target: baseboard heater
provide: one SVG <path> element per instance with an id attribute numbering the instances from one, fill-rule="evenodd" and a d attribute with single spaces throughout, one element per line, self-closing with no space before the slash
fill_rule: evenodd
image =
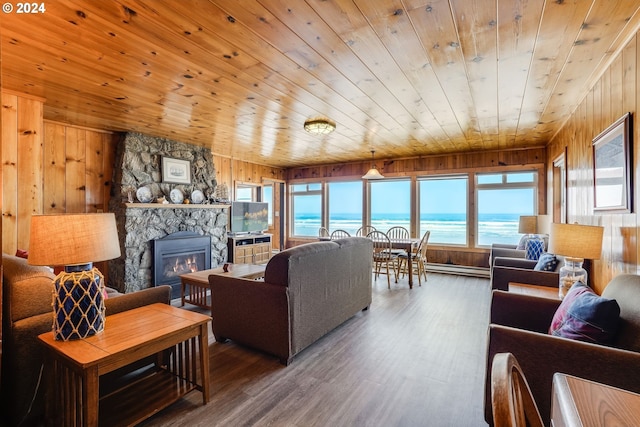
<path id="1" fill-rule="evenodd" d="M 428 272 L 433 272 L 477 277 L 488 278 L 490 277 L 490 273 L 489 268 L 485 267 L 480 267 L 468 266 L 449 264 L 431 263 L 427 263 L 426 268 Z"/>

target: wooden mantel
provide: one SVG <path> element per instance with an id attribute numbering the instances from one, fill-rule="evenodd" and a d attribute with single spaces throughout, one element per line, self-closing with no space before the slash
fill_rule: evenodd
<path id="1" fill-rule="evenodd" d="M 154 203 L 124 203 L 125 207 L 128 208 L 163 209 L 226 209 L 230 207 L 230 204 L 176 204 Z"/>

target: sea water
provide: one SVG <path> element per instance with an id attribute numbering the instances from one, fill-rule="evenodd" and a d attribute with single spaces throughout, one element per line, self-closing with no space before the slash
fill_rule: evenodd
<path id="1" fill-rule="evenodd" d="M 467 237 L 467 226 L 465 214 L 422 214 L 420 220 L 420 235 L 427 230 L 431 231 L 429 242 L 436 244 L 445 244 L 466 245 Z M 494 243 L 516 244 L 521 236 L 517 233 L 520 214 L 480 214 L 478 226 L 478 245 L 490 245 Z M 321 221 L 320 217 L 314 214 L 308 215 L 301 214 L 294 219 L 294 236 L 317 236 Z M 363 223 L 359 214 L 332 214 L 329 226 L 330 232 L 337 229 L 342 229 L 354 235 Z M 378 230 L 385 232 L 393 226 L 402 226 L 409 229 L 410 225 L 410 218 L 405 214 L 378 214 L 372 217 L 371 224 Z"/>

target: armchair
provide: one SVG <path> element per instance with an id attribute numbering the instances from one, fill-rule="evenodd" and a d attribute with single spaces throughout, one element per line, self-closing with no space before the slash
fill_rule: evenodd
<path id="1" fill-rule="evenodd" d="M 559 270 L 563 264 L 560 258 L 554 271 L 541 271 L 533 270 L 538 261 L 519 258 L 498 257 L 493 260 L 493 265 L 491 269 L 491 288 L 506 291 L 510 290 L 508 284 L 511 282 L 523 283 L 532 285 L 559 288 Z"/>
<path id="2" fill-rule="evenodd" d="M 612 347 L 572 340 L 550 335 L 546 332 L 561 301 L 493 290 L 490 316 L 485 383 L 485 419 L 491 426 L 493 422 L 491 403 L 491 364 L 495 354 L 509 352 L 516 357 L 527 379 L 545 425 L 549 425 L 552 394 L 552 377 L 556 371 L 640 393 L 640 276 L 626 274 L 615 277 L 603 291 L 603 297 L 617 300 L 620 307 L 620 327 Z"/>

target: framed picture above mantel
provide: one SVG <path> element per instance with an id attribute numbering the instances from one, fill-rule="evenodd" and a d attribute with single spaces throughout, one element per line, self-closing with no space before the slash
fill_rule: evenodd
<path id="1" fill-rule="evenodd" d="M 615 212 L 624 213 L 631 213 L 633 208 L 632 201 L 631 159 L 632 151 L 632 113 L 627 113 L 593 139 L 594 190 L 594 212 L 611 213 Z"/>
<path id="2" fill-rule="evenodd" d="M 189 160 L 184 160 L 167 157 L 162 157 L 162 182 L 180 184 L 191 184 L 191 164 Z"/>

